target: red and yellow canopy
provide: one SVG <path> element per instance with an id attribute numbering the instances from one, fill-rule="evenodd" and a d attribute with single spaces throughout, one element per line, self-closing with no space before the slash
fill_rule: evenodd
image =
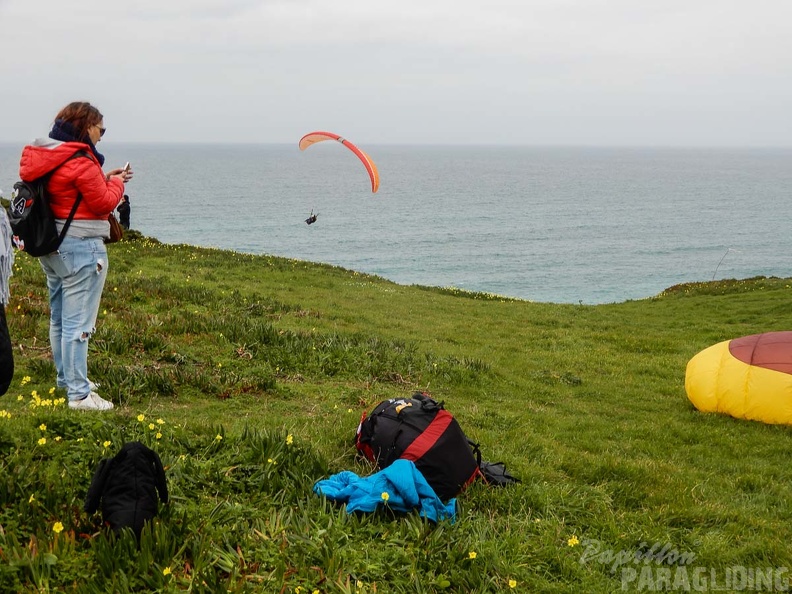
<path id="1" fill-rule="evenodd" d="M 725 413 L 737 418 L 775 424 L 792 424 L 792 331 L 778 331 L 747 336 L 718 343 L 700 352 L 689 361 L 686 368 L 685 387 L 688 397 L 697 409 L 706 412 L 716 412 Z"/>

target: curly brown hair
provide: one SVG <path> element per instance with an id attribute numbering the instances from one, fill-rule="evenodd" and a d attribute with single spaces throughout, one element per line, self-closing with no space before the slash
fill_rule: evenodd
<path id="1" fill-rule="evenodd" d="M 56 120 L 62 120 L 71 124 L 74 128 L 79 139 L 88 137 L 88 131 L 92 126 L 97 125 L 103 120 L 103 115 L 96 107 L 87 102 L 72 102 L 60 110 L 56 116 Z"/>

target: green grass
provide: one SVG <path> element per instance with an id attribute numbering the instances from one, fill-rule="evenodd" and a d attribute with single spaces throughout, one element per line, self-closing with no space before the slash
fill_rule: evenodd
<path id="1" fill-rule="evenodd" d="M 110 269 L 89 360 L 89 374 L 118 407 L 108 414 L 71 411 L 59 403 L 48 346 L 48 307 L 43 275 L 35 259 L 18 254 L 7 313 L 15 348 L 16 374 L 10 391 L 0 400 L 0 591 L 29 592 L 460 592 L 621 592 L 622 570 L 690 570 L 700 566 L 724 579 L 738 568 L 775 569 L 791 565 L 790 428 L 697 413 L 684 394 L 685 365 L 694 354 L 718 341 L 754 333 L 792 328 L 791 279 L 763 278 L 680 285 L 652 299 L 596 306 L 541 304 L 446 288 L 407 286 L 332 266 L 157 242 L 132 233 L 132 240 L 110 246 Z M 427 390 L 452 412 L 489 461 L 502 461 L 523 483 L 500 490 L 476 484 L 460 496 L 457 522 L 433 525 L 414 515 L 396 516 L 386 511 L 355 517 L 312 493 L 314 482 L 344 469 L 367 475 L 373 469 L 355 457 L 353 438 L 361 414 L 386 398 L 409 395 L 415 389 Z M 144 532 L 139 550 L 133 537 L 110 538 L 97 517 L 80 511 L 95 465 L 135 438 L 156 448 L 165 464 L 172 501 Z M 649 590 L 636 579 L 626 591 Z"/>

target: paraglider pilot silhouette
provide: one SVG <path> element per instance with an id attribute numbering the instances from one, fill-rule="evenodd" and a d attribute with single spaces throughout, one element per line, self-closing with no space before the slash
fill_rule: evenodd
<path id="1" fill-rule="evenodd" d="M 309 225 L 310 225 L 316 222 L 319 213 L 315 214 L 314 214 L 312 209 L 310 216 L 304 221 Z"/>

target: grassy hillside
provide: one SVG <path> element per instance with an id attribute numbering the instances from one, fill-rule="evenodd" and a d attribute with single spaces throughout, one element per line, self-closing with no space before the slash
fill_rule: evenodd
<path id="1" fill-rule="evenodd" d="M 790 279 L 756 279 L 677 286 L 652 299 L 597 306 L 541 304 L 455 290 L 398 285 L 380 278 L 321 264 L 174 245 L 139 238 L 110 246 L 110 270 L 89 361 L 90 376 L 118 406 L 111 413 L 79 413 L 59 404 L 47 340 L 48 310 L 43 275 L 35 259 L 18 254 L 8 314 L 17 367 L 13 385 L 0 402 L 0 546 L 2 591 L 169 592 L 597 592 L 666 590 L 713 590 L 722 585 L 743 590 L 787 577 L 780 569 L 790 565 L 790 429 L 696 412 L 684 394 L 685 363 L 700 350 L 722 340 L 765 331 L 792 329 Z M 415 389 L 427 390 L 451 411 L 488 460 L 502 461 L 523 483 L 499 490 L 478 483 L 460 495 L 457 522 L 434 525 L 415 516 L 397 516 L 387 511 L 357 517 L 313 494 L 314 481 L 346 469 L 367 476 L 373 469 L 354 457 L 353 436 L 361 415 L 385 398 L 408 395 Z M 80 511 L 96 464 L 135 438 L 158 450 L 166 467 L 172 500 L 136 548 L 133 537 L 109 538 L 98 517 Z"/>

